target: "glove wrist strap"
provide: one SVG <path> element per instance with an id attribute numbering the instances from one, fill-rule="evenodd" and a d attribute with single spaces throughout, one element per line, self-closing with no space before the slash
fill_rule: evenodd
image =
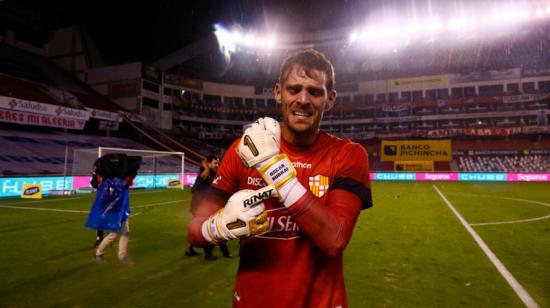
<path id="1" fill-rule="evenodd" d="M 269 185 L 273 185 L 279 193 L 279 198 L 287 208 L 288 207 L 295 203 L 306 191 L 306 190 L 296 177 L 296 171 L 286 154 L 279 154 L 266 162 L 258 164 L 258 169 L 264 180 Z"/>
<path id="2" fill-rule="evenodd" d="M 201 231 L 204 238 L 209 242 L 216 244 L 228 240 L 228 238 L 224 236 L 219 224 L 222 209 L 208 218 L 202 225 Z"/>
<path id="3" fill-rule="evenodd" d="M 307 191 L 305 187 L 300 183 L 296 177 L 292 179 L 278 191 L 280 196 L 280 199 L 286 208 L 288 208 L 298 201 Z"/>
<path id="4" fill-rule="evenodd" d="M 292 164 L 288 158 L 286 154 L 279 154 L 264 163 L 260 163 L 257 168 L 267 185 L 273 185 L 277 191 L 292 179 L 296 177 L 296 172 Z"/>

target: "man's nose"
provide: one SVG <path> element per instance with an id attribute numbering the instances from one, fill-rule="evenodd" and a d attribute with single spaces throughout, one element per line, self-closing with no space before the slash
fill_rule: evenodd
<path id="1" fill-rule="evenodd" d="M 298 98 L 298 102 L 303 104 L 308 103 L 309 103 L 309 95 L 307 91 L 303 90 L 299 93 Z"/>

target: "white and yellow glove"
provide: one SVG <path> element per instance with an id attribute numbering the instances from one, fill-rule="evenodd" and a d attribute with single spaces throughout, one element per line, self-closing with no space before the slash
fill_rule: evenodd
<path id="1" fill-rule="evenodd" d="M 243 164 L 247 167 L 254 167 L 258 164 L 271 158 L 280 153 L 280 141 L 281 135 L 279 123 L 275 119 L 267 117 L 260 118 L 247 129 L 245 131 L 241 139 L 237 150 Z"/>
<path id="2" fill-rule="evenodd" d="M 281 135 L 279 123 L 275 120 L 268 117 L 258 119 L 250 128 L 246 129 L 238 145 L 237 151 L 244 165 L 248 167 L 254 167 L 257 169 L 268 186 L 273 185 L 277 191 L 281 201 L 287 207 L 295 203 L 307 190 L 301 185 L 296 177 L 296 171 L 286 154 L 280 154 L 280 139 Z"/>
<path id="3" fill-rule="evenodd" d="M 265 210 L 264 200 L 277 196 L 277 193 L 273 186 L 267 186 L 257 190 L 241 190 L 233 194 L 226 203 L 225 207 L 208 218 L 202 225 L 202 235 L 208 241 L 215 244 L 232 239 L 240 239 L 263 234 L 269 231 L 269 224 Z"/>

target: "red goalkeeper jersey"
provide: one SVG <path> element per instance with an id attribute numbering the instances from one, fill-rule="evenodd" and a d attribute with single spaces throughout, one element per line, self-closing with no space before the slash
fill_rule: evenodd
<path id="1" fill-rule="evenodd" d="M 262 236 L 241 240 L 240 259 L 233 302 L 235 307 L 347 307 L 343 273 L 342 251 L 338 249 L 334 256 L 327 255 L 318 245 L 324 241 L 324 237 L 315 239 L 315 234 L 307 236 L 303 234 L 297 221 L 307 223 L 307 211 L 298 219 L 300 209 L 294 205 L 287 209 L 276 198 L 265 200 L 266 210 L 270 224 L 270 231 Z M 347 191 L 342 195 L 351 197 L 348 205 L 340 200 L 339 206 L 331 209 L 331 215 L 342 218 L 343 227 L 349 231 L 340 238 L 342 249 L 348 243 L 359 212 L 359 203 L 364 210 L 372 205 L 370 188 L 368 160 L 366 151 L 362 146 L 347 140 L 337 138 L 321 132 L 316 142 L 311 146 L 302 148 L 293 146 L 281 139 L 281 152 L 286 153 L 296 169 L 298 178 L 302 185 L 311 191 L 310 199 L 316 199 L 312 206 L 332 207 L 330 195 L 340 190 Z M 231 145 L 225 155 L 212 186 L 229 193 L 244 189 L 257 189 L 265 185 L 259 173 L 253 168 L 244 168 L 236 151 L 238 140 Z M 346 195 L 349 191 L 358 197 Z M 323 229 L 321 224 L 312 227 Z"/>

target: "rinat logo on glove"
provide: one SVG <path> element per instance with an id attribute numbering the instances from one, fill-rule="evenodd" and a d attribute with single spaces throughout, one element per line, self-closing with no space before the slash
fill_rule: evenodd
<path id="1" fill-rule="evenodd" d="M 259 151 L 258 150 L 254 144 L 250 136 L 246 135 L 244 137 L 244 145 L 245 145 L 249 148 L 251 152 L 254 156 L 258 156 L 259 155 Z"/>
<path id="2" fill-rule="evenodd" d="M 234 239 L 241 239 L 263 234 L 269 231 L 269 224 L 265 210 L 264 200 L 274 197 L 277 197 L 278 193 L 276 189 L 272 186 L 268 186 L 255 190 L 246 189 L 236 192 L 229 198 L 224 208 L 222 208 L 217 212 L 209 217 L 202 225 L 202 234 L 206 240 L 215 244 L 224 241 Z"/>
<path id="3" fill-rule="evenodd" d="M 273 189 L 272 189 L 261 191 L 257 194 L 252 196 L 248 199 L 243 200 L 243 205 L 245 208 L 248 207 L 253 207 L 259 204 L 265 199 L 272 197 Z"/>

